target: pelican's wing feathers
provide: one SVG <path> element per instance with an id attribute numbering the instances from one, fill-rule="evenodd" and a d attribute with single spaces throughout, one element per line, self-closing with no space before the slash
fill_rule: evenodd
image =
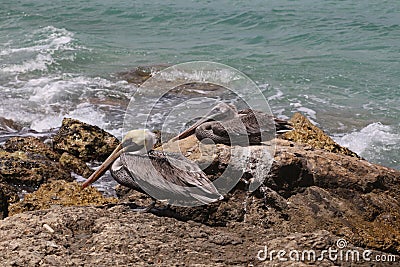
<path id="1" fill-rule="evenodd" d="M 143 186 L 150 190 L 155 190 L 156 193 L 165 192 L 170 195 L 175 194 L 180 195 L 191 196 L 197 199 L 200 199 L 194 195 L 208 195 L 215 200 L 221 198 L 221 196 L 215 187 L 200 168 L 197 164 L 187 159 L 182 155 L 153 150 L 146 155 L 138 155 L 127 153 L 120 155 L 124 165 L 140 186 Z"/>
<path id="2" fill-rule="evenodd" d="M 249 135 L 260 134 L 260 132 L 270 131 L 274 129 L 274 123 L 273 116 L 264 113 L 256 110 L 247 109 L 239 111 L 239 117 L 234 118 L 226 121 L 221 121 L 217 123 L 214 123 L 211 127 L 214 133 L 220 136 L 233 135 Z"/>

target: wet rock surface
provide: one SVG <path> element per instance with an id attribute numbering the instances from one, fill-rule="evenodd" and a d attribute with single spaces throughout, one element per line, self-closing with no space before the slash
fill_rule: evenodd
<path id="1" fill-rule="evenodd" d="M 74 266 L 78 265 L 91 266 L 128 265 L 143 266 L 155 265 L 160 266 L 302 266 L 309 263 L 320 266 L 347 265 L 345 261 L 326 258 L 318 262 L 300 261 L 259 260 L 256 255 L 267 246 L 269 250 L 314 250 L 318 253 L 330 248 L 335 249 L 339 238 L 346 240 L 346 247 L 361 253 L 368 249 L 375 255 L 384 253 L 393 255 L 397 261 L 393 266 L 400 261 L 400 172 L 395 170 L 367 162 L 336 144 L 332 144 L 324 133 L 297 114 L 293 119 L 297 133 L 308 132 L 308 138 L 315 140 L 309 142 L 301 137 L 294 142 L 294 137 L 282 137 L 290 140 L 276 139 L 265 146 L 252 146 L 248 148 L 252 158 L 243 169 L 244 175 L 236 187 L 221 200 L 210 205 L 190 208 L 180 207 L 165 208 L 160 202 L 151 213 L 137 213 L 129 207 L 146 206 L 152 201 L 148 196 L 119 186 L 117 192 L 119 203 L 103 197 L 92 186 L 82 191 L 79 184 L 57 181 L 41 186 L 37 192 L 27 195 L 23 201 L 9 207 L 10 217 L 0 221 L 0 254 L 5 266 Z M 212 179 L 231 165 L 240 164 L 232 159 L 232 148 L 228 146 L 200 144 L 193 135 L 185 139 L 157 148 L 172 151 L 177 148 L 186 156 L 200 165 L 208 165 L 206 171 Z M 92 146 L 81 140 L 85 134 L 78 134 L 72 139 L 61 139 L 79 129 L 77 121 L 66 121 L 66 129 L 60 129 L 59 139 L 72 144 L 72 151 L 80 151 L 82 160 L 95 159 L 91 156 Z M 275 147 L 271 171 L 255 172 L 258 155 L 267 148 Z M 253 194 L 245 190 L 257 176 L 263 176 L 263 184 Z M 377 266 L 386 266 L 390 263 L 373 263 Z M 0 153 L 33 153 L 17 151 Z M 0 201 L 3 189 L 0 181 Z M 370 262 L 363 261 L 364 266 L 370 266 Z M 133 206 L 122 202 L 134 202 Z M 83 207 L 78 205 L 92 205 Z"/>
<path id="2" fill-rule="evenodd" d="M 54 137 L 53 142 L 53 146 L 54 150 L 61 154 L 66 152 L 86 162 L 93 160 L 97 160 L 101 161 L 105 160 L 110 153 L 114 150 L 119 143 L 117 138 L 96 126 L 93 126 L 74 119 L 65 118 L 60 129 Z"/>
<path id="3" fill-rule="evenodd" d="M 6 132 L 5 133 L 9 132 L 13 132 L 20 131 L 23 127 L 23 126 L 13 121 L 13 120 L 2 117 L 0 117 L 0 133 Z"/>
<path id="4" fill-rule="evenodd" d="M 161 64 L 159 65 L 143 66 L 139 66 L 135 68 L 128 71 L 117 73 L 117 76 L 125 80 L 129 83 L 135 84 L 135 85 L 139 86 L 145 82 L 148 79 L 155 73 L 160 71 L 170 66 L 165 64 Z"/>

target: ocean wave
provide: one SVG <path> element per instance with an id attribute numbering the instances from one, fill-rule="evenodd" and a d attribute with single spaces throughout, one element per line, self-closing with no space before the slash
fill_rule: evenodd
<path id="1" fill-rule="evenodd" d="M 361 155 L 365 152 L 370 149 L 375 149 L 379 145 L 390 146 L 395 145 L 399 145 L 400 141 L 400 134 L 392 133 L 392 128 L 379 122 L 375 122 L 363 128 L 359 131 L 353 132 L 340 137 L 333 138 L 341 145 L 347 147 L 357 153 Z"/>
<path id="2" fill-rule="evenodd" d="M 381 162 L 383 158 L 390 157 L 390 165 L 395 168 L 400 162 L 397 162 L 398 158 L 392 156 L 397 155 L 400 149 L 400 134 L 394 128 L 395 126 L 384 125 L 379 122 L 375 122 L 368 125 L 360 130 L 340 136 L 333 136 L 334 140 L 341 145 L 347 147 L 361 156 L 374 162 Z"/>
<path id="3" fill-rule="evenodd" d="M 310 108 L 304 107 L 301 103 L 300 101 L 296 102 L 291 102 L 290 105 L 295 111 L 305 114 L 307 117 L 313 124 L 318 125 L 320 124 L 316 122 L 316 111 Z"/>
<path id="4" fill-rule="evenodd" d="M 98 77 L 75 76 L 66 74 L 60 76 L 56 75 L 49 75 L 24 81 L 19 80 L 0 87 L 0 116 L 16 121 L 30 127 L 32 129 L 40 132 L 59 127 L 63 118 L 68 117 L 74 118 L 107 129 L 109 128 L 119 134 L 118 123 L 113 121 L 112 117 L 124 112 L 124 105 L 126 106 L 135 88 L 131 88 L 130 85 L 122 81 L 112 81 Z M 122 118 L 120 124 L 122 124 Z"/>
<path id="5" fill-rule="evenodd" d="M 1 72 L 17 74 L 30 72 L 33 71 L 46 71 L 50 65 L 54 65 L 61 60 L 74 60 L 75 55 L 67 52 L 83 49 L 85 48 L 77 44 L 76 40 L 73 38 L 74 34 L 66 29 L 57 28 L 53 26 L 48 26 L 37 30 L 26 36 L 26 41 L 17 44 L 12 41 L 8 43 L 6 48 L 2 49 L 0 53 L 0 59 L 5 62 L 0 69 Z M 11 62 L 8 61 L 12 58 Z"/>
<path id="6" fill-rule="evenodd" d="M 54 128 L 61 126 L 62 119 L 66 117 L 76 119 L 89 124 L 97 126 L 101 128 L 106 128 L 105 113 L 98 109 L 88 103 L 82 103 L 78 105 L 73 109 L 69 112 L 65 114 L 60 113 L 51 115 L 52 114 L 43 115 L 32 122 L 30 128 L 36 131 L 41 132 L 45 131 L 49 129 Z"/>
<path id="7" fill-rule="evenodd" d="M 239 75 L 233 69 L 231 70 L 227 65 L 225 69 L 218 70 L 216 71 L 211 65 L 210 69 L 207 69 L 203 66 L 208 64 L 199 60 L 198 69 L 194 69 L 195 64 L 192 66 L 190 66 L 192 69 L 186 71 L 182 71 L 178 69 L 172 69 L 169 71 L 160 72 L 160 78 L 166 81 L 170 81 L 177 82 L 181 81 L 183 84 L 188 82 L 186 81 L 208 82 L 224 84 L 240 79 L 242 77 L 236 77 Z M 187 66 L 179 67 L 180 68 L 184 68 Z"/>

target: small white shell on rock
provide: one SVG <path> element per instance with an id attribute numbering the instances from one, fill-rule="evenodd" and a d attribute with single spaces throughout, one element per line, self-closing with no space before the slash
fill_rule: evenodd
<path id="1" fill-rule="evenodd" d="M 55 232 L 53 228 L 51 228 L 48 224 L 44 223 L 46 224 L 43 224 L 43 227 L 48 231 L 51 233 L 54 233 Z"/>

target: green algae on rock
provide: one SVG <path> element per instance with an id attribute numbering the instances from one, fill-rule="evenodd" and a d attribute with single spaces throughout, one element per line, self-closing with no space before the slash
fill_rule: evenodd
<path id="1" fill-rule="evenodd" d="M 338 144 L 330 137 L 326 134 L 319 128 L 313 124 L 304 116 L 300 113 L 295 113 L 289 121 L 292 123 L 294 130 L 293 130 L 282 135 L 282 138 L 291 141 L 304 144 L 308 144 L 314 148 L 323 149 L 334 153 L 338 153 L 355 157 L 360 158 L 357 154 L 353 152 L 349 149 Z"/>
<path id="2" fill-rule="evenodd" d="M 102 161 L 106 159 L 109 154 L 114 150 L 119 143 L 117 138 L 96 126 L 90 125 L 71 118 L 65 118 L 62 122 L 62 126 L 54 137 L 53 142 L 53 149 L 61 154 L 66 152 L 85 161 L 97 160 Z"/>
<path id="3" fill-rule="evenodd" d="M 68 182 L 60 180 L 61 181 L 54 181 L 50 183 L 43 184 L 37 191 L 26 195 L 22 201 L 14 204 L 9 207 L 9 215 L 11 216 L 17 213 L 35 210 L 48 209 L 54 205 L 73 206 L 102 205 L 112 203 L 116 203 L 118 199 L 104 197 L 98 190 L 93 187 L 82 189 L 80 184 L 76 182 Z"/>

